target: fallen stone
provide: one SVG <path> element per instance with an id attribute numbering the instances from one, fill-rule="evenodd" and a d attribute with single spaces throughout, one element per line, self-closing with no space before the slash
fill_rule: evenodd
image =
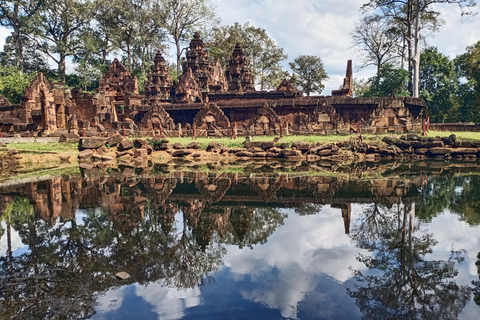
<path id="1" fill-rule="evenodd" d="M 133 156 L 134 152 L 133 150 L 127 150 L 125 151 L 117 152 L 117 157 L 121 157 L 128 154 L 128 155 Z"/>
<path id="2" fill-rule="evenodd" d="M 116 146 L 121 142 L 123 141 L 123 136 L 117 134 L 113 136 L 108 138 L 106 143 L 111 147 L 115 147 Z"/>
<path id="3" fill-rule="evenodd" d="M 84 150 L 79 152 L 78 157 L 78 158 L 82 159 L 91 158 L 93 154 L 93 151 L 90 149 L 86 149 Z"/>
<path id="4" fill-rule="evenodd" d="M 291 158 L 295 157 L 297 158 L 301 157 L 303 158 L 302 152 L 299 150 L 285 149 L 287 150 L 282 150 L 281 154 L 280 154 L 282 158 Z"/>
<path id="5" fill-rule="evenodd" d="M 126 139 L 121 142 L 120 142 L 118 147 L 119 151 L 123 151 L 133 149 L 134 147 L 134 145 L 132 141 L 128 139 Z"/>
<path id="6" fill-rule="evenodd" d="M 423 155 L 427 154 L 428 150 L 427 148 L 418 148 L 414 150 L 415 154 Z"/>
<path id="7" fill-rule="evenodd" d="M 172 156 L 175 157 L 182 157 L 187 156 L 193 153 L 192 152 L 192 151 L 188 149 L 180 149 L 182 150 L 177 150 L 172 153 Z"/>
<path id="8" fill-rule="evenodd" d="M 146 145 L 148 145 L 148 141 L 144 139 L 134 139 L 133 142 L 135 148 L 142 148 Z"/>
<path id="9" fill-rule="evenodd" d="M 267 154 L 267 153 L 263 151 L 261 152 L 256 152 L 252 154 L 252 157 L 255 158 L 265 158 Z"/>
<path id="10" fill-rule="evenodd" d="M 453 149 L 449 148 L 443 148 L 437 147 L 439 148 L 432 148 L 428 149 L 428 150 L 427 154 L 435 156 L 441 156 L 450 155 L 453 151 Z"/>
<path id="11" fill-rule="evenodd" d="M 106 155 L 102 155 L 100 158 L 101 160 L 106 161 L 113 161 L 115 158 L 112 156 Z"/>
<path id="12" fill-rule="evenodd" d="M 188 144 L 187 147 L 189 149 L 199 149 L 200 144 L 197 142 L 192 142 Z"/>
<path id="13" fill-rule="evenodd" d="M 80 141 L 80 137 L 78 134 L 72 133 L 65 133 L 61 135 L 58 142 L 61 143 L 77 143 Z"/>
<path id="14" fill-rule="evenodd" d="M 148 153 L 147 149 L 135 149 L 134 155 L 133 156 L 134 158 L 138 158 L 139 157 L 144 158 L 148 157 Z"/>
<path id="15" fill-rule="evenodd" d="M 452 149 L 452 155 L 461 154 L 470 154 L 474 155 L 477 154 L 478 150 L 477 148 L 455 148 L 457 149 Z"/>
<path id="16" fill-rule="evenodd" d="M 80 168 L 82 169 L 89 170 L 93 169 L 93 164 L 89 163 L 81 162 L 79 165 Z"/>
<path id="17" fill-rule="evenodd" d="M 239 151 L 241 152 L 237 152 L 235 155 L 238 157 L 252 157 L 253 154 L 251 152 L 245 151 Z"/>
<path id="18" fill-rule="evenodd" d="M 59 154 L 59 157 L 61 161 L 66 162 L 70 162 L 71 155 L 69 154 Z"/>
<path id="19" fill-rule="evenodd" d="M 97 149 L 105 145 L 106 141 L 106 139 L 104 138 L 95 137 L 92 137 L 88 138 L 81 138 L 79 142 L 79 148 L 80 150 L 89 149 Z"/>
<path id="20" fill-rule="evenodd" d="M 325 150 L 321 150 L 317 152 L 317 155 L 320 156 L 328 156 L 332 154 L 332 150 L 330 149 L 323 149 Z"/>
<path id="21" fill-rule="evenodd" d="M 206 150 L 208 152 L 215 152 L 216 148 L 217 150 L 218 144 L 216 141 L 211 141 L 207 147 Z"/>
<path id="22" fill-rule="evenodd" d="M 297 141 L 292 144 L 292 148 L 297 148 L 295 149 L 302 151 L 300 152 L 305 152 L 309 150 L 310 148 L 310 143 L 303 141 Z"/>
<path id="23" fill-rule="evenodd" d="M 183 149 L 183 147 L 181 143 L 174 143 L 173 145 L 173 149 L 178 150 Z"/>
<path id="24" fill-rule="evenodd" d="M 282 149 L 275 147 L 271 147 L 273 148 L 268 149 L 268 152 L 275 153 L 275 154 L 279 154 L 282 150 Z"/>

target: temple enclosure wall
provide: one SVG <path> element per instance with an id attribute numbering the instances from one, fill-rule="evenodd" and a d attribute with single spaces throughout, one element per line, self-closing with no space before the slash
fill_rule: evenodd
<path id="1" fill-rule="evenodd" d="M 285 79 L 275 91 L 256 91 L 251 73 L 241 47 L 237 45 L 224 72 L 218 60 L 211 61 L 198 32 L 193 38 L 182 62 L 183 73 L 175 84 L 170 74 L 162 54 L 158 51 L 144 86 L 145 94 L 139 94 L 137 78 L 118 60 L 114 60 L 94 93 L 84 93 L 80 88 L 66 89 L 61 85 L 50 83 L 40 72 L 27 90 L 20 105 L 12 105 L 0 96 L 0 129 L 3 134 L 28 132 L 34 135 L 57 136 L 66 132 L 84 135 L 104 135 L 121 130 L 127 134 L 146 136 L 175 136 L 192 135 L 217 137 L 235 135 L 322 134 L 360 132 L 420 132 L 425 106 L 423 99 L 404 97 L 353 98 L 353 84 L 352 61 L 348 61 L 342 89 L 333 91 L 330 96 L 306 96 Z"/>

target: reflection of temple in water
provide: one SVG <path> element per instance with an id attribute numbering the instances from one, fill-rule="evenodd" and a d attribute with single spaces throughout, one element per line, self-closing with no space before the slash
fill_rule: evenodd
<path id="1" fill-rule="evenodd" d="M 124 234 L 130 233 L 144 218 L 146 210 L 157 215 L 163 231 L 167 233 L 171 230 L 177 213 L 182 212 L 188 227 L 192 230 L 199 245 L 206 246 L 209 242 L 212 235 L 216 233 L 222 238 L 229 232 L 242 242 L 251 226 L 255 208 L 296 208 L 306 203 L 321 204 L 330 204 L 332 208 L 339 208 L 345 224 L 345 232 L 349 234 L 351 207 L 351 203 L 377 203 L 389 206 L 399 203 L 413 202 L 418 194 L 415 187 L 404 180 L 350 180 L 345 178 L 320 176 L 291 177 L 287 175 L 271 174 L 259 174 L 248 176 L 236 173 L 226 174 L 211 174 L 196 172 L 173 172 L 165 175 L 152 175 L 145 177 L 114 175 L 116 174 L 87 178 L 77 176 L 38 181 L 16 182 L 0 185 L 0 212 L 16 197 L 27 197 L 34 208 L 35 213 L 51 225 L 59 218 L 64 221 L 74 220 L 77 209 L 89 209 L 102 208 L 117 229 Z"/>

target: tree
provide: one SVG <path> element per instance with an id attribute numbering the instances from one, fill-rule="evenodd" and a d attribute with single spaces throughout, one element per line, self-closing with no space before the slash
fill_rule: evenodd
<path id="1" fill-rule="evenodd" d="M 378 15 L 363 17 L 356 25 L 355 28 L 351 33 L 354 45 L 360 48 L 363 52 L 362 57 L 363 63 L 361 67 L 374 66 L 376 67 L 378 76 L 381 67 L 386 63 L 393 63 L 400 58 L 399 52 L 397 47 L 399 42 L 401 42 L 401 36 L 394 27 L 390 18 L 383 19 Z"/>
<path id="2" fill-rule="evenodd" d="M 43 4 L 44 0 L 12 0 L 8 1 L 0 1 L 0 25 L 13 29 L 12 35 L 13 45 L 15 50 L 16 68 L 23 74 L 23 54 L 25 35 L 29 32 L 28 29 L 31 23 L 32 18 L 37 12 Z"/>
<path id="3" fill-rule="evenodd" d="M 31 84 L 37 73 L 23 74 L 16 70 L 15 66 L 10 66 L 6 67 L 0 66 L 0 93 L 8 99 L 11 103 L 15 104 L 19 103 L 24 96 L 26 88 Z"/>
<path id="4" fill-rule="evenodd" d="M 180 75 L 180 65 L 182 50 L 181 45 L 189 39 L 195 29 L 201 29 L 210 24 L 215 24 L 216 20 L 216 16 L 215 9 L 209 0 L 159 0 L 154 7 L 155 11 L 155 14 L 159 19 L 167 33 L 171 38 L 172 43 L 175 45 L 176 51 L 177 75 Z"/>
<path id="5" fill-rule="evenodd" d="M 21 72 L 30 73 L 40 71 L 45 73 L 50 70 L 47 58 L 45 54 L 37 49 L 36 44 L 32 41 L 26 36 L 23 36 L 22 41 L 23 46 L 22 51 L 22 68 L 18 69 L 17 66 L 17 61 L 16 52 L 17 48 L 15 46 L 13 37 L 10 36 L 6 38 L 3 50 L 0 54 L 1 64 L 4 66 L 13 66 Z"/>
<path id="6" fill-rule="evenodd" d="M 409 74 L 407 70 L 396 68 L 390 64 L 386 64 L 381 67 L 378 75 L 373 77 L 369 79 L 370 87 L 364 96 L 375 97 L 384 97 L 392 95 L 401 96 L 408 96 L 407 85 Z"/>
<path id="7" fill-rule="evenodd" d="M 323 90 L 324 86 L 322 82 L 328 80 L 329 78 L 327 75 L 321 58 L 314 56 L 306 55 L 302 55 L 296 58 L 295 58 L 294 62 L 290 62 L 289 64 L 292 70 L 297 76 L 297 84 L 309 97 L 311 92 L 320 92 Z"/>
<path id="8" fill-rule="evenodd" d="M 58 64 L 58 72 L 65 84 L 66 77 L 66 58 L 73 55 L 82 46 L 81 35 L 91 19 L 91 2 L 88 0 L 83 1 L 77 0 L 48 0 L 44 10 L 40 11 L 37 23 L 37 32 L 30 36 L 37 41 L 40 49 Z"/>
<path id="9" fill-rule="evenodd" d="M 456 70 L 460 79 L 458 87 L 458 91 L 457 95 L 459 100 L 458 114 L 462 121 L 480 121 L 480 51 L 480 41 L 475 44 L 467 47 L 465 53 L 458 56 L 454 59 Z"/>
<path id="10" fill-rule="evenodd" d="M 213 28 L 211 34 L 206 40 L 206 44 L 210 49 L 210 57 L 215 58 L 219 58 L 222 65 L 226 66 L 237 43 L 244 49 L 244 53 L 247 60 L 256 84 L 260 86 L 260 90 L 276 88 L 286 75 L 280 64 L 280 62 L 287 58 L 283 51 L 267 33 L 266 30 L 260 27 L 255 27 L 248 23 L 242 25 L 237 22 L 229 26 L 222 26 Z"/>
<path id="11" fill-rule="evenodd" d="M 448 57 L 439 52 L 437 48 L 431 47 L 423 50 L 421 57 L 419 90 L 420 88 L 420 96 L 425 99 L 428 109 L 433 121 L 437 122 L 441 122 L 445 120 L 450 109 L 454 108 L 457 102 L 456 97 L 458 79 L 454 64 Z"/>
<path id="12" fill-rule="evenodd" d="M 470 9 L 477 4 L 474 0 L 371 0 L 362 6 L 362 10 L 379 9 L 385 17 L 390 17 L 406 28 L 406 36 L 408 51 L 409 71 L 413 71 L 412 86 L 412 97 L 419 97 L 419 82 L 420 60 L 420 43 L 421 37 L 420 32 L 423 19 L 428 19 L 437 20 L 439 13 L 431 8 L 433 4 L 456 4 L 462 9 L 462 15 L 471 13 Z"/>

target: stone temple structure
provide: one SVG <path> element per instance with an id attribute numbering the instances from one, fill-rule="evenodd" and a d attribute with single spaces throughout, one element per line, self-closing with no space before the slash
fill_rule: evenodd
<path id="1" fill-rule="evenodd" d="M 421 127 L 421 111 L 426 107 L 423 99 L 404 97 L 386 97 L 364 98 L 353 97 L 353 74 L 352 61 L 348 60 L 345 78 L 341 89 L 332 91 L 330 96 L 306 96 L 285 79 L 275 91 L 256 91 L 252 74 L 242 48 L 237 43 L 224 72 L 219 60 L 212 61 L 201 37 L 197 32 L 191 41 L 182 64 L 183 73 L 175 84 L 162 55 L 158 52 L 144 85 L 145 93 L 139 94 L 138 81 L 120 61 L 115 59 L 100 82 L 99 87 L 94 93 L 84 93 L 80 88 L 65 89 L 60 85 L 50 83 L 41 73 L 34 79 L 20 105 L 12 105 L 4 98 L 0 99 L 0 129 L 3 133 L 30 132 L 46 135 L 59 135 L 66 132 L 80 133 L 90 135 L 107 134 L 113 131 L 124 130 L 129 134 L 140 136 L 175 136 L 195 134 L 201 136 L 229 136 L 234 131 L 239 135 L 292 134 L 317 134 L 364 131 L 373 132 L 398 132 L 419 131 Z"/>

